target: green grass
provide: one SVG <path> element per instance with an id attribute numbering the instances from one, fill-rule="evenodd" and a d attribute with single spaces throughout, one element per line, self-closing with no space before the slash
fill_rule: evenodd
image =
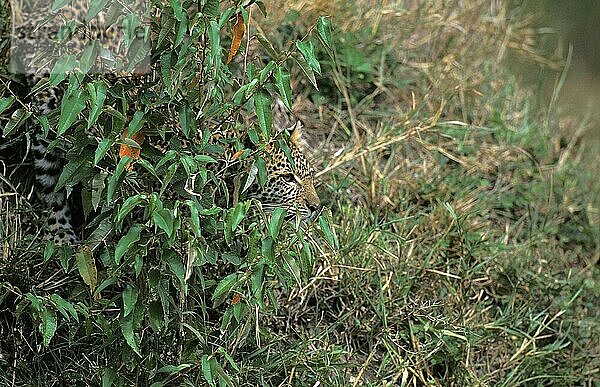
<path id="1" fill-rule="evenodd" d="M 443 7 L 439 2 L 377 8 L 365 1 L 335 18 L 338 64 L 321 83 L 333 82 L 325 103 L 314 117 L 316 142 L 328 149 L 320 155 L 325 201 L 332 210 L 340 250 L 326 256 L 290 313 L 302 308 L 310 315 L 305 342 L 317 336 L 324 354 L 336 347 L 344 352 L 336 379 L 309 378 L 335 384 L 380 385 L 595 385 L 599 380 L 600 321 L 598 260 L 600 236 L 598 217 L 600 186 L 596 180 L 597 147 L 588 134 L 596 130 L 598 122 L 564 112 L 555 104 L 549 112 L 537 90 L 518 81 L 502 58 L 503 49 L 538 67 L 543 57 L 535 55 L 537 38 L 521 13 L 509 21 L 503 20 L 504 7 L 490 13 L 488 2 Z M 316 93 L 306 92 L 308 99 L 322 104 Z M 551 82 L 562 73 L 551 71 Z"/>
<path id="2" fill-rule="evenodd" d="M 297 67 L 292 69 L 296 113 L 307 123 L 308 137 L 319 178 L 319 191 L 336 236 L 331 247 L 319 232 L 310 235 L 314 265 L 301 284 L 283 284 L 271 277 L 277 308 L 260 311 L 252 336 L 260 338 L 238 352 L 239 370 L 228 369 L 236 384 L 307 386 L 311 385 L 436 386 L 594 386 L 600 384 L 600 185 L 597 178 L 598 144 L 588 135 L 599 127 L 593 117 L 579 116 L 541 97 L 541 91 L 521 81 L 504 59 L 508 54 L 543 70 L 559 96 L 564 59 L 538 54 L 543 49 L 527 15 L 500 3 L 481 0 L 466 3 L 434 1 L 400 2 L 310 2 L 297 0 L 287 9 L 272 8 L 267 21 L 255 13 L 260 31 L 279 44 L 304 36 L 319 14 L 332 14 L 336 62 L 328 60 L 325 52 L 318 53 L 323 69 L 316 92 Z M 189 383 L 203 383 L 198 362 L 186 376 Z M 31 370 L 32 379 L 43 380 L 43 368 Z"/>

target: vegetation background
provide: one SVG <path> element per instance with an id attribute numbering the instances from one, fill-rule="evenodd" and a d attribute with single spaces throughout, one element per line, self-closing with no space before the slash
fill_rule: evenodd
<path id="1" fill-rule="evenodd" d="M 52 377 L 56 384 L 92 373 L 92 385 L 131 382 L 131 374 L 143 375 L 144 383 L 320 386 L 324 385 L 481 386 L 558 385 L 597 386 L 600 380 L 600 242 L 599 125 L 597 109 L 597 58 L 591 55 L 598 42 L 586 27 L 585 18 L 598 14 L 598 8 L 580 6 L 581 2 L 455 1 L 311 1 L 297 0 L 267 3 L 267 19 L 254 10 L 246 36 L 261 32 L 278 46 L 306 36 L 321 15 L 330 15 L 335 62 L 322 50 L 316 50 L 323 70 L 314 89 L 297 66 L 290 67 L 295 112 L 306 124 L 323 203 L 331 212 L 332 249 L 320 234 L 311 241 L 314 262 L 303 282 L 287 287 L 274 281 L 279 308 L 264 313 L 253 347 L 230 358 L 217 351 L 189 359 L 185 366 L 153 363 L 148 359 L 114 369 L 88 359 L 78 364 L 77 350 L 68 345 L 69 329 L 61 330 L 46 349 L 38 338 L 26 356 L 8 363 L 10 346 L 0 343 L 0 385 L 43 384 Z M 11 305 L 2 304 L 3 320 L 13 319 Z M 6 301 L 11 290 L 6 279 L 0 284 Z M 9 224 L 14 214 L 3 212 L 4 224 Z M 36 366 L 17 364 L 25 359 Z M 569 23 L 579 14 L 581 23 Z M 219 357 L 218 368 L 210 360 Z"/>

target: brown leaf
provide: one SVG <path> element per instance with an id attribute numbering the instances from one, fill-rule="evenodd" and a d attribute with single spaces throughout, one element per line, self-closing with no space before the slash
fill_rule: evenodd
<path id="1" fill-rule="evenodd" d="M 235 160 L 241 155 L 245 152 L 244 151 L 243 149 L 241 150 L 239 150 L 232 155 L 231 160 L 231 161 Z"/>
<path id="2" fill-rule="evenodd" d="M 229 64 L 233 57 L 238 51 L 241 44 L 242 39 L 245 33 L 246 28 L 245 26 L 243 17 L 241 13 L 238 13 L 236 23 L 233 28 L 234 35 L 228 57 L 227 64 Z"/>
<path id="3" fill-rule="evenodd" d="M 125 144 L 121 144 L 119 153 L 120 159 L 126 156 L 130 157 L 135 160 L 139 159 L 141 151 L 141 148 L 133 148 Z M 140 132 L 134 134 L 131 138 L 133 140 L 137 143 L 141 145 L 144 140 L 144 134 Z M 133 168 L 129 163 L 125 168 L 129 171 Z M 127 130 L 125 130 L 122 135 L 122 138 L 126 138 L 126 134 Z"/>

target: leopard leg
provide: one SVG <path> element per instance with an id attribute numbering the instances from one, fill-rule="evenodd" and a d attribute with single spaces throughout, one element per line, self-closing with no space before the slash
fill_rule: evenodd
<path id="1" fill-rule="evenodd" d="M 51 239 L 57 244 L 76 244 L 78 239 L 72 224 L 71 211 L 65 188 L 56 191 L 56 185 L 65 163 L 65 156 L 63 151 L 55 148 L 48 151 L 48 142 L 40 132 L 35 137 L 32 148 L 33 152 L 35 179 L 38 196 L 44 208 L 50 211 L 46 231 L 45 239 Z M 46 115 L 58 107 L 61 95 L 61 90 L 55 86 L 38 91 L 33 97 L 33 101 L 40 115 Z M 29 79 L 30 84 L 34 84 L 41 77 L 35 76 Z"/>
<path id="2" fill-rule="evenodd" d="M 50 214 L 48 219 L 46 239 L 51 239 L 57 244 L 76 244 L 78 239 L 73 227 L 71 219 L 71 209 L 67 198 L 65 189 L 55 190 L 56 185 L 64 164 L 64 155 L 62 151 L 56 150 L 48 151 L 46 142 L 43 139 L 39 138 L 34 141 L 33 147 L 35 176 L 37 188 L 38 196 L 45 208 L 50 210 Z"/>

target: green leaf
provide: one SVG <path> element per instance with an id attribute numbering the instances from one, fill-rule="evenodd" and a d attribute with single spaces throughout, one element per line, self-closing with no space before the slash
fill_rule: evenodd
<path id="1" fill-rule="evenodd" d="M 59 58 L 54 65 L 50 73 L 49 80 L 50 86 L 56 86 L 66 78 L 68 73 L 77 65 L 77 61 L 75 55 L 70 54 L 68 55 L 64 55 Z"/>
<path id="2" fill-rule="evenodd" d="M 319 224 L 325 238 L 331 247 L 337 248 L 337 246 L 336 239 L 330 226 L 330 224 L 328 218 L 323 215 L 322 214 L 319 218 Z"/>
<path id="3" fill-rule="evenodd" d="M 13 104 L 16 99 L 16 98 L 11 96 L 11 97 L 0 98 L 0 114 L 1 114 L 6 110 Z"/>
<path id="4" fill-rule="evenodd" d="M 86 23 L 88 23 L 101 11 L 106 8 L 106 4 L 107 5 L 109 0 L 91 0 L 88 12 L 85 18 Z"/>
<path id="5" fill-rule="evenodd" d="M 52 300 L 56 305 L 61 313 L 69 320 L 69 314 L 79 323 L 78 315 L 72 303 L 65 300 L 60 295 L 56 294 L 52 294 L 51 297 Z"/>
<path id="6" fill-rule="evenodd" d="M 149 303 L 148 308 L 148 315 L 151 326 L 155 331 L 159 332 L 161 329 L 164 316 L 163 315 L 163 310 L 160 301 L 156 300 Z"/>
<path id="7" fill-rule="evenodd" d="M 220 13 L 220 4 L 219 0 L 206 0 L 206 1 L 205 5 L 203 9 L 203 13 L 212 18 L 218 18 Z"/>
<path id="8" fill-rule="evenodd" d="M 270 75 L 272 70 L 276 67 L 276 62 L 272 60 L 262 69 L 261 70 L 258 75 L 258 82 L 262 84 L 263 83 L 265 82 Z"/>
<path id="9" fill-rule="evenodd" d="M 241 202 L 237 204 L 237 205 L 233 210 L 232 217 L 231 230 L 234 231 L 241 222 L 245 216 L 246 214 L 246 205 L 242 202 Z"/>
<path id="10" fill-rule="evenodd" d="M 102 198 L 102 194 L 104 190 L 105 186 L 105 182 L 107 175 L 104 171 L 95 175 L 92 180 L 92 193 L 91 200 L 92 206 L 95 212 L 97 210 Z"/>
<path id="11" fill-rule="evenodd" d="M 61 101 L 61 113 L 58 125 L 57 133 L 59 136 L 64 134 L 71 126 L 75 121 L 80 112 L 84 109 L 87 98 L 87 94 L 81 90 L 77 89 L 71 92 L 68 91 Z"/>
<path id="12" fill-rule="evenodd" d="M 283 67 L 280 66 L 276 68 L 274 75 L 276 82 L 277 87 L 280 95 L 287 108 L 291 110 L 292 108 L 292 92 L 290 82 L 290 76 L 287 72 Z"/>
<path id="13" fill-rule="evenodd" d="M 321 69 L 320 64 L 315 56 L 313 43 L 311 41 L 305 42 L 301 41 L 297 41 L 296 46 L 299 50 L 306 61 L 312 70 L 321 75 Z"/>
<path id="14" fill-rule="evenodd" d="M 79 155 L 75 156 L 72 156 L 67 164 L 63 169 L 54 188 L 55 192 L 65 186 L 73 186 L 86 178 L 90 173 L 92 169 L 90 161 L 85 158 L 85 155 Z"/>
<path id="15" fill-rule="evenodd" d="M 39 327 L 40 332 L 43 336 L 43 343 L 46 348 L 49 344 L 56 331 L 57 327 L 57 317 L 55 311 L 51 309 L 44 307 L 40 313 L 41 321 Z"/>
<path id="16" fill-rule="evenodd" d="M 133 349 L 135 353 L 141 356 L 137 342 L 133 330 L 133 314 L 130 314 L 121 319 L 121 325 L 120 325 L 122 333 L 128 345 Z"/>
<path id="17" fill-rule="evenodd" d="M 130 197 L 125 200 L 121 206 L 117 214 L 115 222 L 118 229 L 121 225 L 126 216 L 137 206 L 141 203 L 146 201 L 148 197 L 146 194 L 137 194 Z"/>
<path id="18" fill-rule="evenodd" d="M 85 74 L 87 74 L 94 64 L 98 55 L 100 51 L 100 46 L 98 40 L 94 40 L 87 43 L 81 55 L 80 62 L 79 60 L 81 70 Z"/>
<path id="19" fill-rule="evenodd" d="M 211 55 L 213 62 L 213 70 L 216 71 L 220 68 L 221 62 L 222 50 L 220 44 L 220 31 L 217 22 L 211 19 L 210 25 L 208 31 L 208 35 L 210 43 L 211 51 Z"/>
<path id="20" fill-rule="evenodd" d="M 113 384 L 116 377 L 116 371 L 112 369 L 108 368 L 106 368 L 103 373 L 102 376 L 102 387 L 111 387 Z"/>
<path id="21" fill-rule="evenodd" d="M 72 1 L 73 0 L 55 0 L 52 5 L 51 10 L 54 11 L 55 11 L 63 7 Z"/>
<path id="22" fill-rule="evenodd" d="M 211 366 L 216 372 L 219 378 L 219 386 L 234 386 L 234 384 L 232 380 L 229 376 L 223 369 L 221 365 L 218 362 L 216 358 L 212 358 L 214 359 L 211 359 Z"/>
<path id="23" fill-rule="evenodd" d="M 263 133 L 266 137 L 270 137 L 272 126 L 272 121 L 273 119 L 271 105 L 272 101 L 270 95 L 265 91 L 262 90 L 257 92 L 254 96 L 254 102 L 255 110 L 260 128 Z"/>
<path id="24" fill-rule="evenodd" d="M 196 121 L 192 109 L 186 104 L 181 106 L 179 113 L 179 119 L 180 125 L 184 134 L 188 138 L 192 138 L 196 133 L 197 128 L 196 127 Z"/>
<path id="25" fill-rule="evenodd" d="M 162 81 L 164 85 L 171 85 L 171 65 L 172 67 L 171 60 L 172 56 L 171 51 L 166 51 L 161 54 L 160 61 L 160 66 Z M 167 91 L 170 93 L 171 89 L 167 87 Z"/>
<path id="26" fill-rule="evenodd" d="M 288 269 L 288 272 L 292 274 L 298 286 L 301 286 L 301 277 L 300 270 L 297 264 L 295 259 L 289 254 L 283 253 L 282 257 Z"/>
<path id="27" fill-rule="evenodd" d="M 274 261 L 275 255 L 275 243 L 274 239 L 270 236 L 268 236 L 262 240 L 261 249 L 261 251 L 262 255 L 270 261 Z"/>
<path id="28" fill-rule="evenodd" d="M 119 264 L 121 259 L 131 247 L 133 245 L 140 239 L 140 235 L 142 228 L 140 224 L 135 224 L 129 229 L 128 233 L 119 240 L 115 249 L 115 263 Z"/>
<path id="29" fill-rule="evenodd" d="M 92 251 L 96 251 L 100 245 L 104 246 L 105 242 L 109 236 L 113 231 L 114 223 L 110 217 L 106 217 L 101 220 L 97 226 L 90 234 L 88 241 L 92 250 Z"/>
<path id="30" fill-rule="evenodd" d="M 185 269 L 181 260 L 175 253 L 171 253 L 166 255 L 164 258 L 165 259 L 171 271 L 176 277 L 179 281 L 181 286 L 185 285 Z"/>
<path id="31" fill-rule="evenodd" d="M 131 138 L 132 136 L 138 132 L 139 132 L 146 120 L 145 119 L 145 113 L 142 111 L 135 111 L 134 115 L 129 124 L 126 135 L 127 138 Z M 139 148 L 139 144 L 136 143 L 136 147 Z"/>
<path id="32" fill-rule="evenodd" d="M 36 312 L 40 312 L 42 307 L 42 301 L 40 297 L 36 296 L 31 293 L 27 293 L 26 295 L 27 299 L 31 302 L 31 305 L 34 311 Z"/>
<path id="33" fill-rule="evenodd" d="M 206 155 L 197 155 L 193 157 L 195 158 L 193 159 L 200 163 L 217 163 L 217 160 L 210 156 Z"/>
<path id="34" fill-rule="evenodd" d="M 97 148 L 95 152 L 94 161 L 94 166 L 96 166 L 101 159 L 105 156 L 107 152 L 114 143 L 114 141 L 110 139 L 105 138 L 99 143 Z"/>
<path id="35" fill-rule="evenodd" d="M 91 292 L 93 293 L 96 287 L 97 281 L 97 270 L 94 258 L 93 259 L 92 250 L 88 246 L 84 245 L 78 249 L 75 255 L 78 269 L 80 275 L 84 281 L 89 287 Z"/>
<path id="36" fill-rule="evenodd" d="M 267 38 L 267 37 L 260 33 L 256 33 L 255 35 L 261 45 L 265 48 L 267 52 L 272 58 L 276 59 L 280 58 L 278 53 L 275 49 L 273 45 Z"/>
<path id="37" fill-rule="evenodd" d="M 237 90 L 236 91 L 232 97 L 232 99 L 235 105 L 241 105 L 243 101 L 246 96 L 246 93 L 250 87 L 250 84 L 244 84 Z M 257 79 L 256 82 L 254 83 L 257 83 Z"/>
<path id="38" fill-rule="evenodd" d="M 155 224 L 167 234 L 169 238 L 172 236 L 174 228 L 174 217 L 170 209 L 162 209 L 161 210 L 157 210 L 152 213 L 152 218 Z"/>
<path id="39" fill-rule="evenodd" d="M 138 26 L 140 26 L 141 22 L 139 15 L 131 13 L 126 16 L 122 22 L 124 42 L 125 47 L 130 47 L 131 42 L 132 43 L 136 36 Z"/>
<path id="40" fill-rule="evenodd" d="M 193 235 L 197 237 L 201 237 L 201 230 L 199 214 L 199 208 L 200 206 L 196 201 L 188 200 L 186 202 L 190 210 L 191 215 L 190 217 Z"/>
<path id="41" fill-rule="evenodd" d="M 273 239 L 276 239 L 278 235 L 285 220 L 285 217 L 287 213 L 287 210 L 283 208 L 275 208 L 271 214 L 271 218 L 269 224 L 269 231 Z"/>
<path id="42" fill-rule="evenodd" d="M 186 35 L 187 29 L 188 31 L 187 18 L 187 14 L 184 13 L 182 16 L 182 20 L 178 22 L 178 26 L 177 33 L 174 44 L 173 45 L 174 47 L 178 47 L 179 45 L 183 40 Z"/>
<path id="43" fill-rule="evenodd" d="M 210 385 L 214 385 L 215 383 L 214 379 L 213 378 L 211 367 L 211 361 L 210 363 L 211 358 L 207 355 L 203 355 L 201 363 L 202 365 L 203 376 Z"/>
<path id="44" fill-rule="evenodd" d="M 177 366 L 169 365 L 163 366 L 155 372 L 160 373 L 168 373 L 171 375 L 181 371 L 188 368 L 192 365 L 190 364 L 185 364 L 185 363 Z"/>
<path id="45" fill-rule="evenodd" d="M 293 53 L 292 57 L 306 76 L 316 90 L 318 90 L 318 88 L 313 70 L 302 56 L 297 54 L 298 53 Z"/>
<path id="46" fill-rule="evenodd" d="M 136 288 L 128 284 L 125 289 L 122 293 L 124 317 L 130 314 L 134 309 L 138 299 L 138 292 Z"/>
<path id="47" fill-rule="evenodd" d="M 234 273 L 227 276 L 220 281 L 215 290 L 212 296 L 212 299 L 215 305 L 222 303 L 226 295 L 231 291 L 233 286 L 237 283 L 238 279 L 238 273 Z"/>
<path id="48" fill-rule="evenodd" d="M 157 163 L 155 168 L 158 170 L 160 167 L 168 163 L 171 165 L 173 165 L 173 163 L 169 163 L 172 160 L 177 157 L 177 152 L 173 150 L 168 150 L 158 163 Z"/>
<path id="49" fill-rule="evenodd" d="M 260 307 L 264 307 L 263 294 L 263 286 L 265 271 L 265 264 L 258 264 L 254 269 L 251 276 L 252 292 L 258 303 Z"/>
<path id="50" fill-rule="evenodd" d="M 328 17 L 322 15 L 317 22 L 317 26 L 318 36 L 323 45 L 328 49 L 331 50 L 333 49 L 333 40 L 331 34 L 331 25 Z"/>
<path id="51" fill-rule="evenodd" d="M 127 52 L 127 56 L 128 62 L 126 69 L 128 72 L 132 72 L 141 62 L 148 58 L 150 51 L 150 46 L 149 42 L 138 36 L 132 41 L 132 42 Z"/>
<path id="52" fill-rule="evenodd" d="M 161 16 L 161 30 L 159 31 L 158 38 L 156 41 L 156 47 L 161 47 L 165 39 L 172 34 L 174 25 L 175 25 L 176 21 L 172 12 L 167 8 L 163 8 Z M 165 68 L 165 64 L 161 63 L 161 67 Z M 169 54 L 169 60 L 170 58 L 170 51 Z M 164 84 L 169 84 L 168 82 Z M 162 56 L 161 61 L 162 63 Z"/>
<path id="53" fill-rule="evenodd" d="M 235 11 L 235 7 L 228 7 L 220 14 L 218 25 L 221 30 L 230 19 Z M 247 19 L 244 19 L 244 23 L 247 25 L 248 22 Z M 245 8 L 241 7 L 239 7 L 243 10 Z"/>
<path id="54" fill-rule="evenodd" d="M 266 184 L 268 178 L 268 174 L 265 161 L 262 157 L 258 157 L 255 163 L 255 164 L 258 170 L 259 183 L 263 186 Z"/>
<path id="55" fill-rule="evenodd" d="M 176 163 L 172 163 L 167 169 L 167 171 L 162 181 L 162 185 L 160 191 L 160 196 L 164 193 L 174 176 L 179 167 L 180 164 Z"/>
<path id="56" fill-rule="evenodd" d="M 47 116 L 40 116 L 36 117 L 42 129 L 43 133 L 45 137 L 48 137 L 49 131 L 49 127 L 50 125 Z"/>
<path id="57" fill-rule="evenodd" d="M 241 260 L 239 256 L 236 254 L 225 252 L 222 254 L 222 258 L 226 261 L 233 264 L 233 265 L 238 266 L 241 264 Z"/>
<path id="58" fill-rule="evenodd" d="M 235 371 L 240 372 L 240 368 L 239 367 L 235 362 L 233 358 L 230 354 L 226 352 L 224 348 L 220 347 L 219 350 L 219 351 L 226 359 L 229 363 L 234 369 Z"/>
<path id="59" fill-rule="evenodd" d="M 300 252 L 303 259 L 302 260 L 302 268 L 303 266 L 305 272 L 309 272 L 311 270 L 313 263 L 313 259 L 312 254 L 311 247 L 307 241 L 303 240 L 302 241 L 302 247 Z"/>
<path id="60" fill-rule="evenodd" d="M 109 203 L 112 202 L 117 189 L 118 189 L 124 176 L 123 172 L 125 171 L 125 166 L 133 160 L 129 156 L 124 156 L 118 163 L 114 173 L 110 178 L 108 187 L 107 196 L 107 200 Z"/>
<path id="61" fill-rule="evenodd" d="M 249 172 L 248 171 L 248 175 L 241 192 L 243 193 L 247 191 L 247 189 L 251 187 L 255 180 L 258 172 L 258 168 L 256 165 L 256 160 L 252 165 Z"/>
<path id="62" fill-rule="evenodd" d="M 256 0 L 256 2 L 255 2 L 259 8 L 259 9 L 263 15 L 264 16 L 266 17 L 267 16 L 267 12 L 266 7 L 264 3 L 264 0 Z"/>
<path id="63" fill-rule="evenodd" d="M 170 5 L 174 12 L 175 18 L 179 21 L 183 20 L 184 14 L 184 12 L 180 0 L 170 0 Z"/>
<path id="64" fill-rule="evenodd" d="M 24 124 L 27 119 L 32 115 L 32 112 L 19 108 L 12 113 L 11 117 L 5 126 L 3 132 L 3 136 L 6 137 L 8 136 L 19 127 Z"/>
<path id="65" fill-rule="evenodd" d="M 87 88 L 90 96 L 91 104 L 91 108 L 90 112 L 88 116 L 87 125 L 87 129 L 89 129 L 94 125 L 98 118 L 101 112 L 104 102 L 106 98 L 107 92 L 106 84 L 102 81 L 95 81 L 97 82 L 87 84 Z"/>
<path id="66" fill-rule="evenodd" d="M 51 258 L 53 253 L 55 249 L 55 244 L 53 240 L 48 240 L 45 245 L 43 256 L 43 262 L 45 263 Z"/>

